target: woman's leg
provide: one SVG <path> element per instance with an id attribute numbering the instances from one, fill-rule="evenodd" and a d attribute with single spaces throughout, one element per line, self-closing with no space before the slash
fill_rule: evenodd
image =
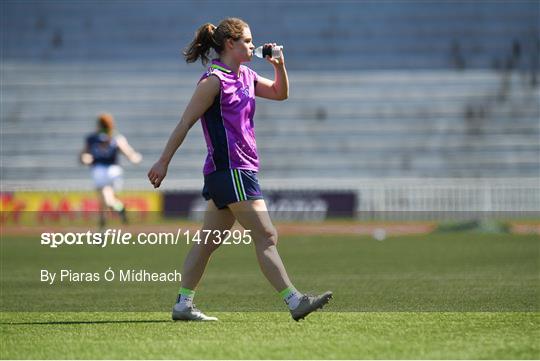
<path id="1" fill-rule="evenodd" d="M 195 290 L 203 275 L 207 264 L 211 255 L 221 244 L 214 243 L 215 238 L 211 237 L 206 238 L 206 244 L 202 243 L 195 243 L 185 258 L 182 275 L 181 287 L 177 301 L 173 309 L 172 316 L 173 320 L 210 321 L 217 321 L 216 317 L 210 317 L 193 307 L 193 298 Z M 216 231 L 222 232 L 231 228 L 234 223 L 235 219 L 230 210 L 225 208 L 221 210 L 216 207 L 214 202 L 210 200 L 207 207 L 204 218 L 204 223 L 201 231 L 207 230 L 212 231 L 211 236 Z"/>
<path id="2" fill-rule="evenodd" d="M 250 231 L 255 244 L 256 255 L 261 269 L 264 275 L 275 289 L 280 292 L 292 286 L 276 246 L 278 239 L 277 232 L 269 216 L 264 199 L 257 199 L 229 204 L 229 207 L 237 220 L 245 229 Z"/>
<path id="3" fill-rule="evenodd" d="M 116 210 L 120 207 L 124 207 L 122 203 L 115 195 L 113 187 L 109 185 L 102 187 L 101 190 L 102 198 L 105 205 L 111 209 Z"/>
<path id="4" fill-rule="evenodd" d="M 203 274 L 211 254 L 221 245 L 214 243 L 214 238 L 208 236 L 207 244 L 194 244 L 185 258 L 182 275 L 182 287 L 193 290 L 196 288 Z M 222 232 L 231 228 L 235 221 L 233 214 L 229 209 L 218 209 L 212 200 L 209 200 L 205 214 L 202 230 L 218 231 Z"/>
<path id="5" fill-rule="evenodd" d="M 107 207 L 104 195 L 102 189 L 97 189 L 97 193 L 99 209 L 98 208 L 99 226 L 102 230 L 105 227 L 106 223 L 105 212 L 106 214 L 107 208 Z"/>
<path id="6" fill-rule="evenodd" d="M 277 233 L 270 219 L 264 200 L 263 199 L 239 202 L 228 205 L 237 220 L 246 230 L 250 230 L 255 243 L 256 252 L 260 267 L 263 273 L 275 289 L 280 293 L 290 310 L 292 318 L 297 321 L 305 317 L 312 312 L 323 307 L 332 298 L 332 293 L 329 291 L 317 296 L 307 295 L 303 295 L 295 289 L 290 280 L 278 252 L 276 247 L 278 238 Z"/>
<path id="7" fill-rule="evenodd" d="M 127 223 L 126 211 L 124 205 L 121 200 L 116 197 L 115 192 L 113 187 L 109 185 L 102 187 L 101 192 L 103 201 L 108 208 L 118 212 L 124 223 Z"/>

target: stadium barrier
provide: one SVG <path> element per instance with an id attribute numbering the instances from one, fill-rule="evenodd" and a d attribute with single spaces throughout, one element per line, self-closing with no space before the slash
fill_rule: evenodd
<path id="1" fill-rule="evenodd" d="M 0 192 L 0 222 L 10 224 L 48 224 L 55 223 L 64 224 L 69 223 L 73 224 L 87 222 L 96 217 L 99 206 L 95 192 L 73 191 L 18 191 L 14 192 Z M 160 213 L 162 206 L 162 198 L 159 193 L 148 191 L 128 191 L 119 193 L 119 197 L 134 216 L 133 221 L 150 220 Z"/>
<path id="2" fill-rule="evenodd" d="M 408 180 L 391 180 L 383 182 L 370 182 L 361 186 L 358 191 L 358 216 L 362 219 L 413 219 L 436 220 L 500 218 L 538 218 L 540 214 L 540 184 L 538 179 L 446 179 Z"/>
<path id="3" fill-rule="evenodd" d="M 298 179 L 286 185 L 281 181 L 265 180 L 264 187 L 268 208 L 277 220 L 323 220 L 329 218 L 355 218 L 363 220 L 447 220 L 499 218 L 510 219 L 521 218 L 540 219 L 540 181 L 536 178 L 474 179 L 397 179 L 336 179 L 330 180 Z M 67 191 L 17 191 L 0 193 L 0 203 L 2 211 L 2 221 L 17 222 L 20 215 L 27 212 L 40 221 L 53 221 L 73 217 L 66 214 L 77 212 L 95 212 L 98 208 L 95 192 Z M 144 191 L 124 191 L 119 195 L 130 211 L 169 217 L 182 217 L 200 220 L 205 203 L 194 183 L 190 187 L 185 184 L 166 192 Z"/>
<path id="4" fill-rule="evenodd" d="M 352 179 L 348 178 L 320 179 L 304 178 L 288 182 L 286 189 L 302 190 L 306 189 L 319 191 L 346 190 L 353 192 L 356 196 L 356 218 L 364 220 L 436 220 L 502 218 L 521 218 L 540 219 L 540 178 L 416 178 Z M 285 188 L 283 180 L 265 179 L 264 188 L 270 190 L 279 190 Z"/>
<path id="5" fill-rule="evenodd" d="M 274 219 L 287 221 L 312 220 L 324 220 L 328 218 L 354 218 L 356 213 L 356 201 L 357 197 L 354 191 L 323 191 L 309 190 L 305 191 L 293 190 L 277 190 L 263 193 L 269 211 Z M 195 220 L 202 220 L 203 213 L 206 208 L 206 203 L 198 192 L 174 191 L 164 193 L 163 204 L 163 215 L 166 217 L 188 217 Z"/>

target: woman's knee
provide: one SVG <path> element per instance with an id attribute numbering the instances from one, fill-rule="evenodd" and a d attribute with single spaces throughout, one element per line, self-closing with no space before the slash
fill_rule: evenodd
<path id="1" fill-rule="evenodd" d="M 199 244 L 195 246 L 198 247 L 200 253 L 207 257 L 210 257 L 214 251 L 216 251 L 220 246 L 220 244 L 210 243 L 206 243 L 208 244 L 201 243 L 203 244 Z"/>
<path id="2" fill-rule="evenodd" d="M 265 227 L 265 229 L 261 231 L 256 240 L 260 245 L 266 247 L 264 248 L 271 246 L 276 246 L 278 242 L 278 234 L 276 228 L 273 226 L 269 227 Z"/>
<path id="3" fill-rule="evenodd" d="M 219 230 L 213 229 L 215 230 L 201 230 L 201 244 L 200 242 L 201 251 L 209 255 L 210 255 L 220 247 L 222 243 L 226 236 L 225 230 Z M 208 234 L 208 237 L 205 236 Z"/>

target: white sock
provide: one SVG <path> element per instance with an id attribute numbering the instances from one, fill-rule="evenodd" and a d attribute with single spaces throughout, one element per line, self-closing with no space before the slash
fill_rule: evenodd
<path id="1" fill-rule="evenodd" d="M 181 308 L 187 308 L 192 307 L 193 301 L 193 297 L 190 296 L 180 295 L 180 298 L 178 303 L 180 304 Z"/>
<path id="2" fill-rule="evenodd" d="M 299 292 L 293 287 L 291 287 L 281 292 L 284 300 L 290 310 L 292 310 L 299 306 L 300 300 L 300 299 L 303 295 Z"/>
<path id="3" fill-rule="evenodd" d="M 179 292 L 177 300 L 177 303 L 180 304 L 181 308 L 187 308 L 192 307 L 193 303 L 193 299 L 195 294 L 195 291 L 190 289 L 184 288 L 182 287 Z"/>

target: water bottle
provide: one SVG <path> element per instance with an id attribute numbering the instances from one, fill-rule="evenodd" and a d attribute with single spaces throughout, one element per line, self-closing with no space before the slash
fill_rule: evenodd
<path id="1" fill-rule="evenodd" d="M 260 46 L 254 50 L 254 55 L 260 58 L 264 58 L 268 55 L 272 58 L 280 58 L 281 56 L 281 51 L 284 47 L 281 45 L 275 46 L 267 45 L 265 46 Z"/>

